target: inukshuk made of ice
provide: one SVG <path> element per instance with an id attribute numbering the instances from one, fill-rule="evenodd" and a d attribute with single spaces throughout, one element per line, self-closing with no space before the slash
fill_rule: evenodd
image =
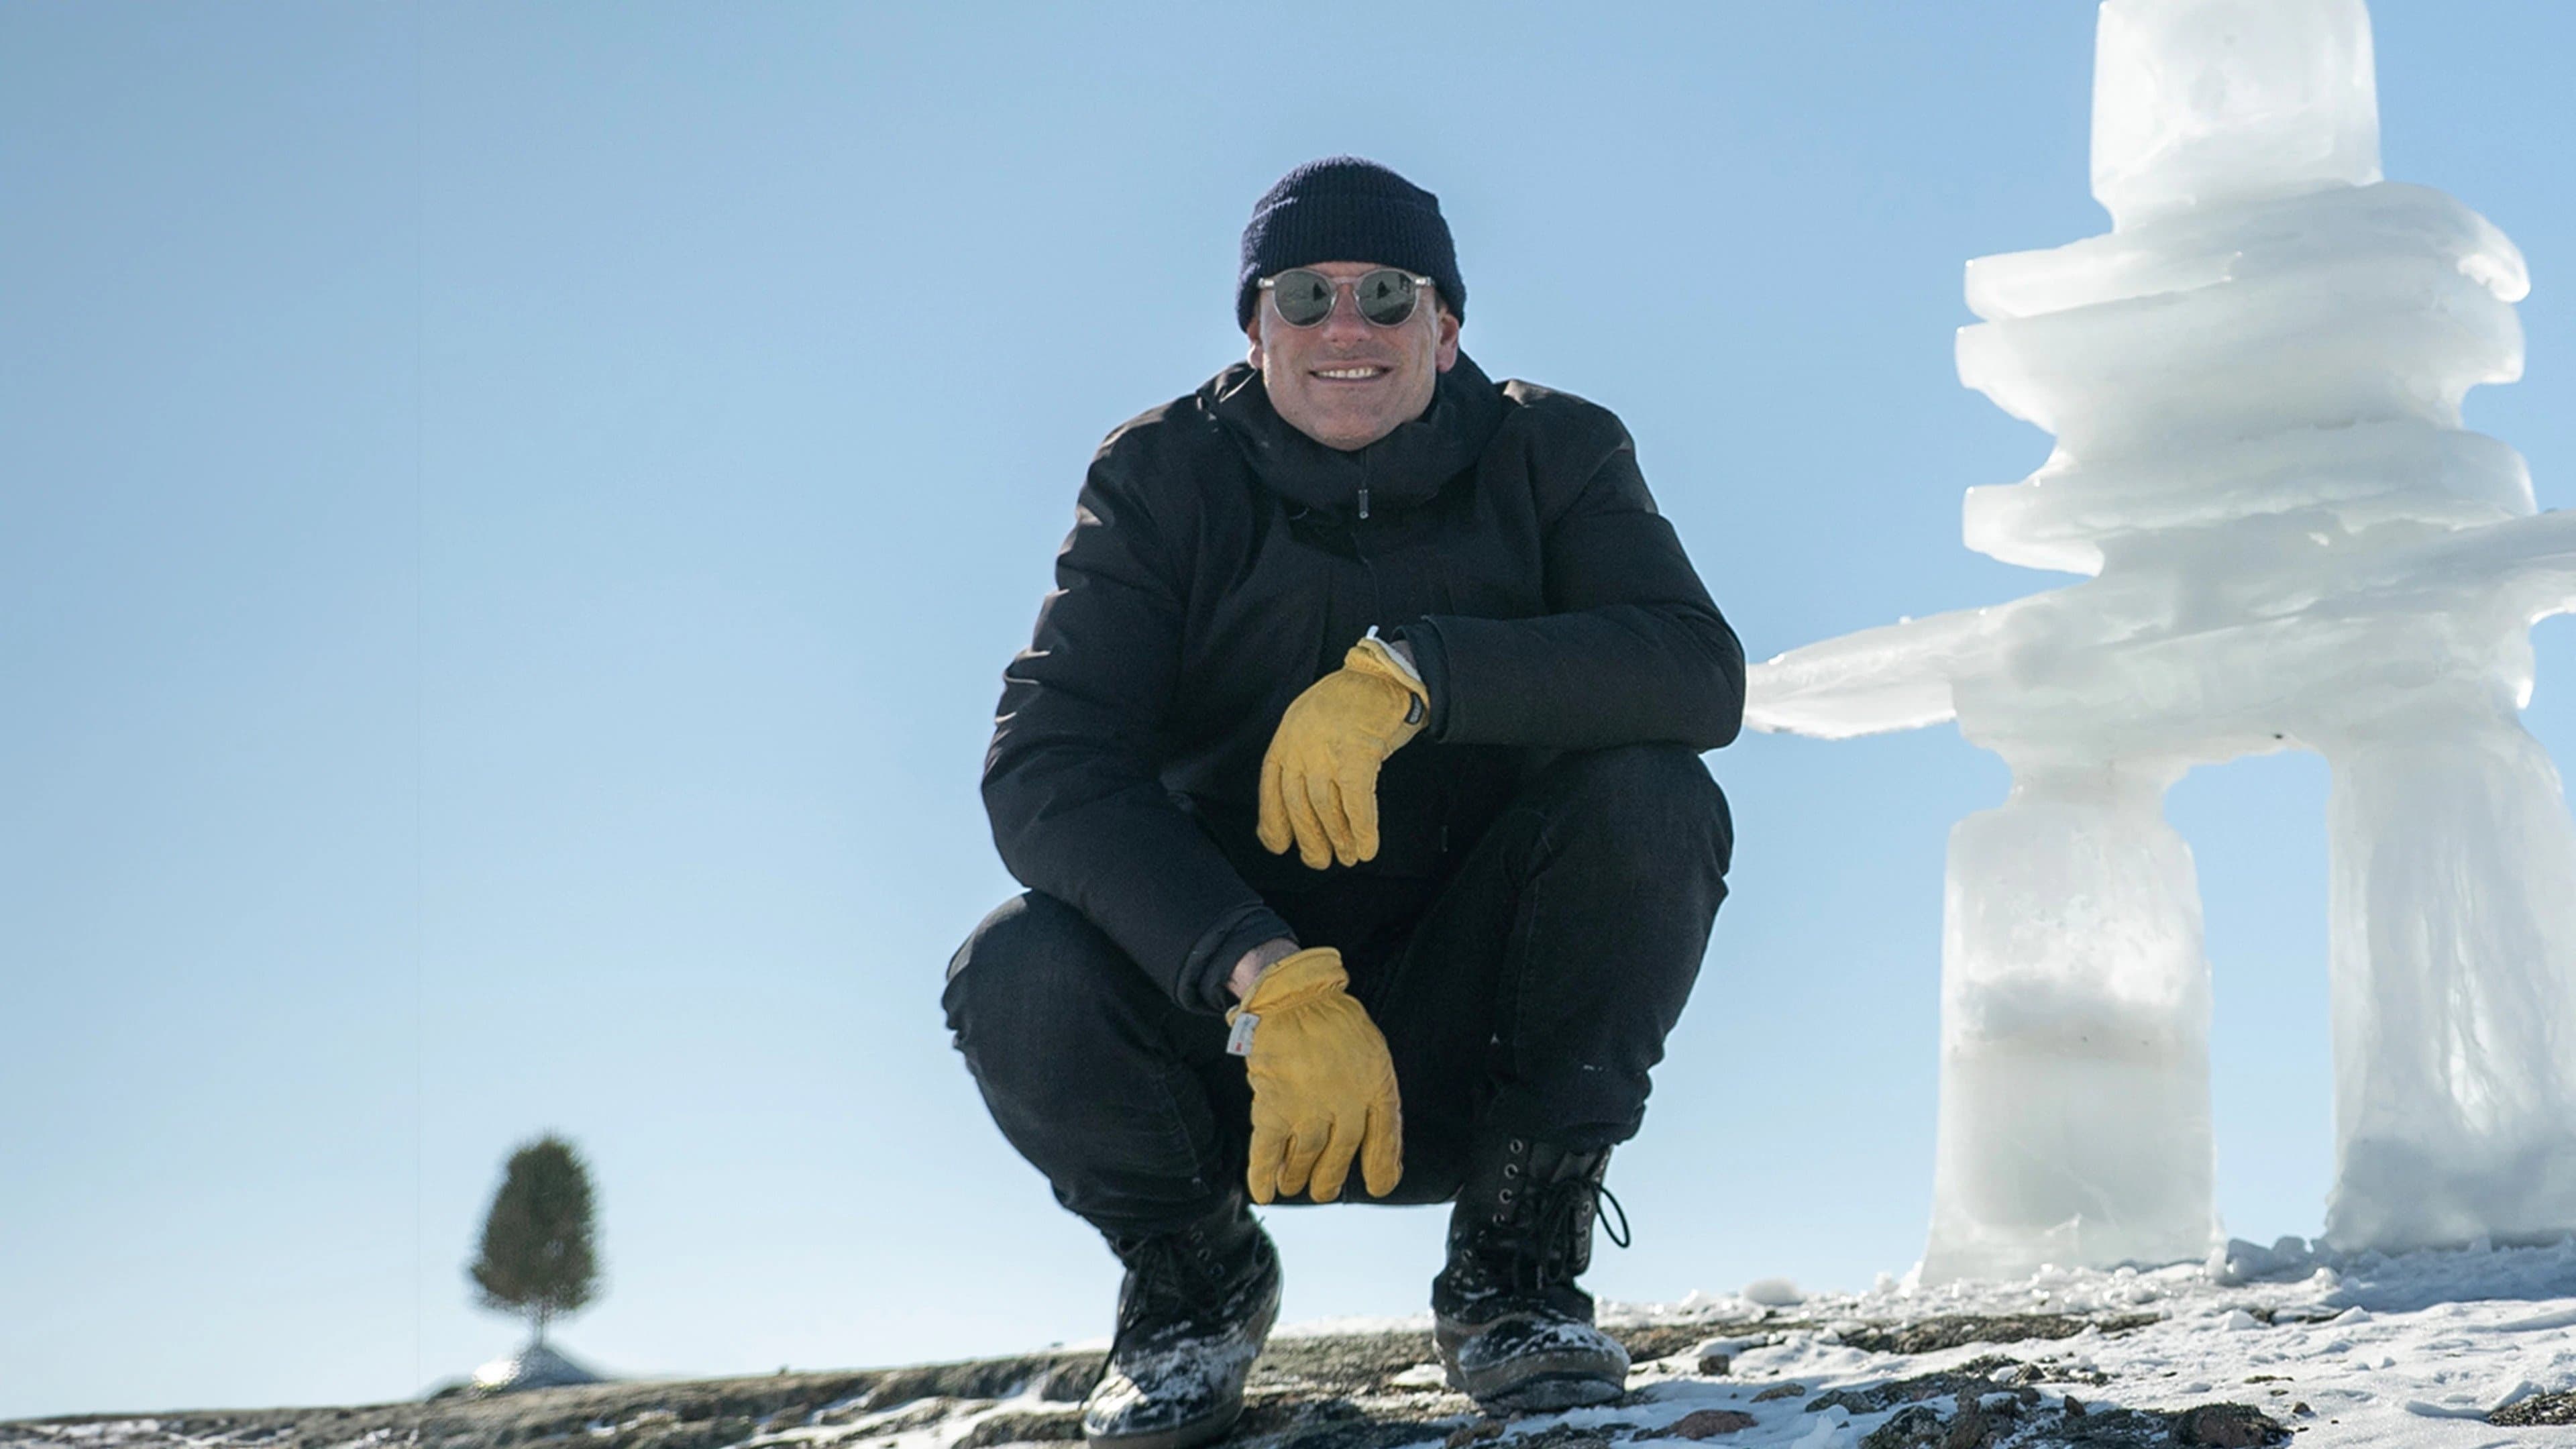
<path id="1" fill-rule="evenodd" d="M 2443 192 L 2381 181 L 2371 33 L 2361 0 L 2105 0 L 2098 21 L 2092 188 L 2115 222 L 2107 237 L 1969 262 L 1961 379 L 2058 438 L 2047 464 L 2023 482 L 1968 492 L 1965 541 L 1999 560 L 2097 577 L 2000 606 L 1915 620 L 1799 649 L 1755 668 L 1750 723 L 1833 739 L 1952 720 L 2014 771 L 2006 803 L 1959 823 L 1950 842 L 1943 956 L 1942 1086 L 1927 1280 L 2198 1257 L 2214 1236 L 2207 1046 L 2210 995 L 2192 856 L 2161 814 L 2163 791 L 2192 765 L 2296 746 L 2331 763 L 2331 952 L 2337 1170 L 2325 1237 L 2345 1249 L 2553 1236 L 2576 1222 L 2576 842 L 2555 768 L 2517 719 L 2532 682 L 2529 624 L 2576 605 L 2576 519 L 2535 512 L 2526 468 L 2511 447 L 2460 427 L 2464 392 L 2520 376 L 2524 262 L 2504 235 Z"/>

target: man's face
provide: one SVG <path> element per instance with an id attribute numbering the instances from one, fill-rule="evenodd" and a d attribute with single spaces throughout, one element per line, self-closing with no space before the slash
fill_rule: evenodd
<path id="1" fill-rule="evenodd" d="M 1367 446 L 1424 413 L 1432 397 L 1437 375 L 1455 366 L 1460 325 L 1425 287 L 1410 317 L 1393 327 L 1380 327 L 1363 320 L 1349 287 L 1337 287 L 1333 309 L 1324 321 L 1310 327 L 1291 326 L 1281 318 L 1266 290 L 1247 330 L 1249 363 L 1261 372 L 1273 408 L 1293 427 L 1329 447 L 1350 451 Z M 1354 279 L 1375 268 L 1376 263 L 1326 262 L 1307 268 L 1337 280 Z"/>

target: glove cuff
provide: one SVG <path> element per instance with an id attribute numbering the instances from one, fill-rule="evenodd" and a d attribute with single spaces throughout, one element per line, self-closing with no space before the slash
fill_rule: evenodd
<path id="1" fill-rule="evenodd" d="M 1410 697 L 1401 727 L 1402 738 L 1395 742 L 1400 745 L 1427 722 L 1430 708 L 1426 687 L 1418 674 L 1404 664 L 1386 643 L 1373 634 L 1358 641 L 1346 654 L 1342 667 L 1353 672 L 1385 680 L 1399 687 Z"/>
<path id="2" fill-rule="evenodd" d="M 1230 1023 L 1240 1014 L 1273 1011 L 1314 996 L 1345 991 L 1349 980 L 1337 948 L 1312 946 L 1281 959 L 1258 976 L 1249 995 L 1227 1014 Z"/>
<path id="3" fill-rule="evenodd" d="M 1386 642 L 1372 634 L 1355 643 L 1345 656 L 1343 667 L 1382 678 L 1396 684 L 1428 704 L 1427 690 L 1419 674 L 1404 664 Z"/>

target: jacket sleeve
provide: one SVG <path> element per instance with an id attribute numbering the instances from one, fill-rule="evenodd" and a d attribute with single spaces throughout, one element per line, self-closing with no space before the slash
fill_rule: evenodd
<path id="1" fill-rule="evenodd" d="M 1219 1012 L 1232 1003 L 1224 980 L 1234 961 L 1255 944 L 1294 934 L 1246 883 L 1161 781 L 1155 764 L 1178 672 L 1184 599 L 1150 516 L 1121 489 L 1107 459 L 1095 461 L 1078 503 L 1075 527 L 1057 556 L 1055 588 L 1043 602 L 1031 644 L 1008 668 L 981 787 L 999 853 L 1017 880 L 1075 906 L 1184 1007 Z"/>
<path id="2" fill-rule="evenodd" d="M 1728 744 L 1740 731 L 1746 670 L 1741 645 L 1704 588 L 1669 522 L 1658 514 L 1623 429 L 1617 444 L 1543 536 L 1545 595 L 1552 613 L 1512 621 L 1436 615 L 1404 629 L 1423 666 L 1432 703 L 1431 736 L 1442 742 L 1582 749 L 1671 741 L 1704 750 Z"/>

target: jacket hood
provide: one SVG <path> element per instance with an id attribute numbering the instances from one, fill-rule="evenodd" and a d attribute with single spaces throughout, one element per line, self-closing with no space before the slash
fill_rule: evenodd
<path id="1" fill-rule="evenodd" d="M 1348 451 L 1331 448 L 1303 434 L 1276 413 L 1258 371 L 1243 362 L 1227 368 L 1199 391 L 1202 402 L 1240 446 L 1258 478 L 1273 491 L 1310 508 L 1367 512 L 1376 507 L 1409 507 L 1428 502 L 1448 480 L 1474 465 L 1500 425 L 1506 408 L 1499 387 L 1462 351 L 1450 371 L 1439 374 L 1430 407 L 1420 416 L 1366 447 Z"/>

